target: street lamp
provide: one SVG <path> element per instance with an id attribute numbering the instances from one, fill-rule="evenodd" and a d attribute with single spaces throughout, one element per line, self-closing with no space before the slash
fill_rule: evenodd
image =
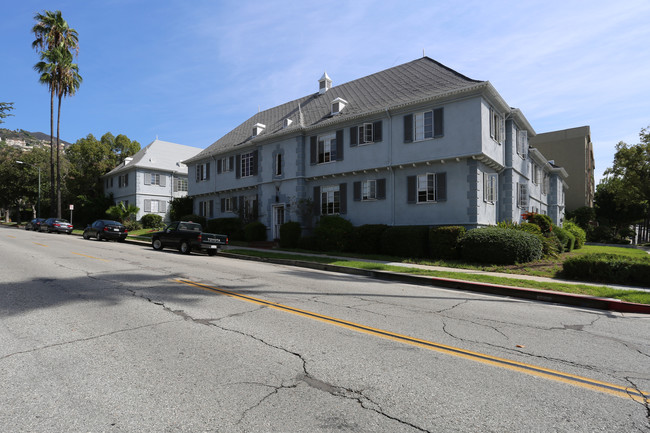
<path id="1" fill-rule="evenodd" d="M 21 161 L 17 159 L 16 163 L 29 165 L 38 169 L 38 190 L 37 213 L 37 217 L 40 218 L 40 208 L 41 188 L 41 169 L 39 166 Z"/>

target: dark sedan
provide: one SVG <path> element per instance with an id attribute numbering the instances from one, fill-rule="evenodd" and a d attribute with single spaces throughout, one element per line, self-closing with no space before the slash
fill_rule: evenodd
<path id="1" fill-rule="evenodd" d="M 45 218 L 36 218 L 26 223 L 25 227 L 25 231 L 26 230 L 40 231 L 40 227 L 43 221 L 45 221 Z"/>
<path id="2" fill-rule="evenodd" d="M 71 234 L 73 227 L 67 220 L 59 218 L 49 218 L 42 222 L 40 226 L 39 231 L 45 231 L 49 233 L 51 232 Z"/>
<path id="3" fill-rule="evenodd" d="M 83 234 L 83 239 L 89 239 L 93 237 L 100 241 L 105 239 L 108 240 L 116 240 L 123 242 L 126 238 L 128 234 L 128 231 L 124 225 L 119 222 L 110 220 L 97 220 L 85 228 Z"/>

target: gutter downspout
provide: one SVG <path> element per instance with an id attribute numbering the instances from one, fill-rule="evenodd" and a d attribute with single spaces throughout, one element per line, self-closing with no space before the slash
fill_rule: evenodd
<path id="1" fill-rule="evenodd" d="M 392 170 L 393 153 L 392 155 L 393 149 L 392 122 L 392 118 L 389 111 L 389 107 L 385 107 L 385 112 L 389 120 L 388 125 L 389 140 L 388 151 L 388 165 L 390 172 L 390 177 L 392 189 L 391 217 L 391 225 L 394 226 L 395 224 L 396 203 L 395 190 L 395 176 L 393 168 Z"/>

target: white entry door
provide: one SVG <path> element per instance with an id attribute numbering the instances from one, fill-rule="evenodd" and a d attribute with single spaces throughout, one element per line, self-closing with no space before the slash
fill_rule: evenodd
<path id="1" fill-rule="evenodd" d="M 273 208 L 273 239 L 280 239 L 280 227 L 285 221 L 285 205 L 274 205 Z"/>

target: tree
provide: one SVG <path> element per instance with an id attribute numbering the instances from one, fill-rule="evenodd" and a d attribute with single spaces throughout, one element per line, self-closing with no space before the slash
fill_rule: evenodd
<path id="1" fill-rule="evenodd" d="M 0 124 L 4 123 L 4 118 L 11 116 L 13 116 L 13 114 L 8 114 L 9 111 L 13 110 L 13 103 L 1 102 L 0 103 Z"/>
<path id="2" fill-rule="evenodd" d="M 640 143 L 633 145 L 629 145 L 623 142 L 619 142 L 616 146 L 616 152 L 614 158 L 613 166 L 605 171 L 605 175 L 612 179 L 620 180 L 620 188 L 619 193 L 642 210 L 645 217 L 644 225 L 646 241 L 648 234 L 648 227 L 650 224 L 650 126 L 647 128 L 643 128 L 640 133 Z M 644 219 L 641 215 L 638 219 Z"/>
<path id="3" fill-rule="evenodd" d="M 50 162 L 51 166 L 50 173 L 52 187 L 50 191 L 51 201 L 54 202 L 55 195 L 54 186 L 54 154 L 53 147 L 54 99 L 55 93 L 59 99 L 59 107 L 57 117 L 57 173 L 56 194 L 57 200 L 56 209 L 52 209 L 52 214 L 56 210 L 57 217 L 61 217 L 61 194 L 59 148 L 60 142 L 59 135 L 60 113 L 60 105 L 62 97 L 73 94 L 81 81 L 77 67 L 72 62 L 72 51 L 78 54 L 78 33 L 70 27 L 62 16 L 60 11 L 44 11 L 44 14 L 38 13 L 33 17 L 37 22 L 32 29 L 35 36 L 32 47 L 41 53 L 41 61 L 36 64 L 35 68 L 39 73 L 39 81 L 47 85 L 50 92 L 50 147 L 51 151 Z"/>
<path id="4" fill-rule="evenodd" d="M 115 205 L 110 207 L 106 212 L 106 214 L 113 218 L 118 220 L 123 223 L 126 223 L 134 219 L 136 214 L 141 210 L 136 206 L 132 204 L 125 206 L 124 202 L 120 201 L 119 203 Z"/>

